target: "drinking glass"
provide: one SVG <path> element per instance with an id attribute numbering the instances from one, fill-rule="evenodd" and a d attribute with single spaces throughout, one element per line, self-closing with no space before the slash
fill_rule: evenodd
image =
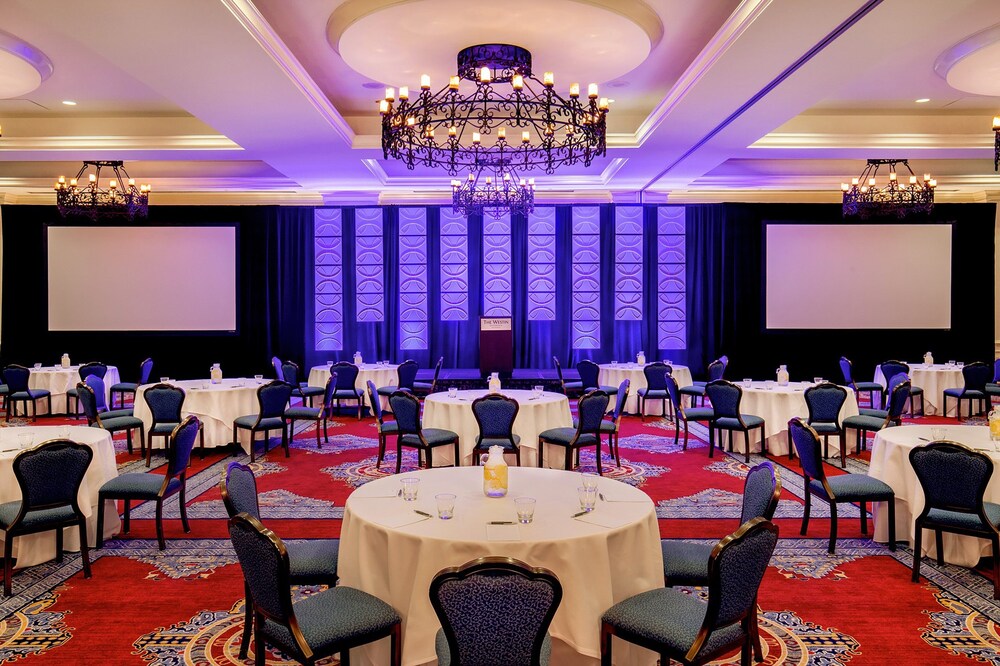
<path id="1" fill-rule="evenodd" d="M 775 382 L 771 380 L 767 380 L 765 383 L 765 389 L 769 391 L 773 389 L 774 383 Z"/>
<path id="2" fill-rule="evenodd" d="M 610 363 L 611 366 L 616 366 L 618 365 L 618 361 L 616 360 L 612 360 Z"/>
<path id="3" fill-rule="evenodd" d="M 931 427 L 931 433 L 932 441 L 939 441 L 944 439 L 946 435 L 946 430 L 942 427 Z"/>
<path id="4" fill-rule="evenodd" d="M 33 443 L 33 435 L 29 433 L 18 433 L 18 447 L 22 450 L 27 449 L 32 447 Z"/>
<path id="5" fill-rule="evenodd" d="M 581 485 L 578 489 L 578 496 L 581 510 L 588 512 L 592 511 L 596 505 L 597 493 L 596 487 L 590 489 Z"/>
<path id="6" fill-rule="evenodd" d="M 583 487 L 589 490 L 596 490 L 598 483 L 598 475 L 591 473 L 582 473 L 582 481 Z"/>
<path id="7" fill-rule="evenodd" d="M 534 386 L 533 387 L 533 393 L 534 397 L 541 397 L 541 396 L 544 391 L 544 387 L 541 385 L 536 385 Z"/>
<path id="8" fill-rule="evenodd" d="M 39 369 L 42 367 L 42 363 L 34 363 L 34 367 L 35 369 Z"/>
<path id="9" fill-rule="evenodd" d="M 536 505 L 536 499 L 531 497 L 519 497 L 514 500 L 518 521 L 523 524 L 532 523 Z"/>
<path id="10" fill-rule="evenodd" d="M 402 498 L 406 501 L 415 501 L 417 498 L 420 479 L 415 477 L 405 477 L 401 479 L 402 493 Z"/>
<path id="11" fill-rule="evenodd" d="M 257 374 L 253 376 L 255 380 L 259 381 L 263 380 L 263 375 L 261 374 Z"/>
<path id="12" fill-rule="evenodd" d="M 950 366 L 954 367 L 956 365 L 956 361 L 954 360 L 949 360 L 948 362 L 947 360 L 947 365 Z"/>
<path id="13" fill-rule="evenodd" d="M 333 365 L 334 364 L 332 360 L 325 361 L 328 368 L 331 368 Z"/>
<path id="14" fill-rule="evenodd" d="M 814 377 L 814 383 L 818 385 L 824 382 L 824 379 L 821 377 Z"/>
<path id="15" fill-rule="evenodd" d="M 448 397 L 451 398 L 456 398 L 457 396 L 458 391 L 457 387 L 449 387 L 448 390 Z"/>
<path id="16" fill-rule="evenodd" d="M 960 369 L 962 369 L 964 366 L 964 362 L 959 361 L 957 362 L 956 363 L 956 367 Z"/>
<path id="17" fill-rule="evenodd" d="M 743 382 L 743 388 L 749 389 L 752 385 L 752 379 L 750 378 L 744 378 L 742 384 Z"/>
<path id="18" fill-rule="evenodd" d="M 454 514 L 456 495 L 449 493 L 440 493 L 435 495 L 437 506 L 438 517 L 444 520 L 451 519 Z"/>
<path id="19" fill-rule="evenodd" d="M 168 377 L 160 377 L 160 382 L 162 383 L 166 383 L 170 381 L 170 378 Z"/>

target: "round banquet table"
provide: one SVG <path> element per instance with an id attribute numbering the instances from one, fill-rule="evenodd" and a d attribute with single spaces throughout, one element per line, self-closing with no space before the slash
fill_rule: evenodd
<path id="1" fill-rule="evenodd" d="M 933 438 L 932 429 L 941 428 L 944 432 L 943 439 L 957 442 L 974 449 L 985 449 L 996 467 L 1000 468 L 1000 454 L 990 439 L 988 426 L 937 425 L 907 425 L 882 429 L 877 433 L 872 448 L 869 475 L 890 485 L 895 493 L 896 539 L 906 539 L 913 545 L 915 519 L 923 509 L 924 495 L 908 457 L 911 449 L 925 444 Z M 966 567 L 974 567 L 982 557 L 991 553 L 990 541 L 945 532 L 943 536 L 944 558 L 946 562 Z M 887 512 L 883 515 L 880 504 L 876 504 L 874 514 L 874 539 L 885 543 L 888 539 Z M 983 499 L 989 502 L 1000 502 L 1000 474 L 993 473 Z M 937 557 L 933 531 L 925 530 L 922 539 L 922 555 Z"/>
<path id="2" fill-rule="evenodd" d="M 86 517 L 88 545 L 93 548 L 96 541 L 96 534 L 99 490 L 104 483 L 118 475 L 114 449 L 110 433 L 102 429 L 83 426 L 30 426 L 20 427 L 0 428 L 0 504 L 21 499 L 20 489 L 13 472 L 13 462 L 21 443 L 19 435 L 31 435 L 30 447 L 52 439 L 67 438 L 90 447 L 94 456 L 81 484 L 78 496 L 79 506 Z M 37 564 L 55 559 L 56 538 L 54 530 L 14 538 L 13 555 L 19 568 Z M 110 538 L 117 534 L 120 527 L 120 521 L 114 501 L 107 501 L 105 509 L 104 538 Z M 76 526 L 64 528 L 64 550 L 75 552 L 80 551 L 79 530 Z M 53 469 L 52 474 L 58 474 L 60 469 Z"/>
<path id="3" fill-rule="evenodd" d="M 940 414 L 941 404 L 944 388 L 964 388 L 964 379 L 961 368 L 955 365 L 939 364 L 908 363 L 910 370 L 909 374 L 912 386 L 922 388 L 924 392 L 924 415 L 935 415 Z M 873 380 L 886 388 L 886 379 L 882 374 L 881 367 L 877 366 Z M 949 405 L 949 412 L 944 416 L 956 416 L 955 407 L 957 400 L 950 400 Z"/>
<path id="4" fill-rule="evenodd" d="M 220 384 L 213 384 L 208 380 L 172 380 L 166 383 L 181 388 L 186 392 L 182 410 L 182 416 L 194 415 L 202 422 L 206 447 L 222 447 L 233 441 L 233 422 L 237 417 L 258 413 L 257 388 L 272 380 L 261 380 L 241 378 L 225 379 Z M 152 424 L 152 415 L 142 395 L 152 384 L 138 387 L 134 405 L 134 415 L 143 420 L 147 434 Z M 245 452 L 250 453 L 250 430 L 241 429 L 239 442 Z M 157 437 L 154 443 L 161 448 L 166 439 Z M 262 441 L 262 435 L 257 435 L 258 441 Z"/>
<path id="5" fill-rule="evenodd" d="M 638 389 L 648 387 L 644 372 L 645 364 L 629 363 L 599 364 L 599 385 L 618 387 L 625 378 L 630 380 L 629 394 L 626 401 L 625 412 L 631 414 L 638 414 Z M 672 374 L 679 387 L 689 386 L 693 384 L 691 373 L 687 366 L 671 364 Z M 658 415 L 662 413 L 663 403 L 659 400 L 652 400 L 645 403 L 645 415 Z M 616 401 L 616 396 L 612 394 L 610 408 L 614 408 Z"/>
<path id="6" fill-rule="evenodd" d="M 354 386 L 364 392 L 363 405 L 368 406 L 367 381 L 371 380 L 377 388 L 387 386 L 396 385 L 398 378 L 397 372 L 398 364 L 381 365 L 374 363 L 363 363 L 359 366 L 359 373 Z M 330 374 L 330 367 L 322 365 L 312 367 L 309 374 L 308 385 L 312 387 L 325 388 Z M 389 411 L 388 398 L 380 395 L 380 401 L 383 411 Z"/>
<path id="7" fill-rule="evenodd" d="M 57 365 L 30 369 L 29 382 L 29 389 L 44 389 L 50 392 L 52 401 L 50 413 L 55 414 L 67 414 L 67 402 L 66 391 L 80 382 L 79 365 L 73 365 L 67 368 Z M 106 404 L 110 404 L 109 399 L 109 391 L 111 386 L 120 382 L 119 372 L 116 366 L 108 365 L 104 379 Z M 44 405 L 44 400 L 39 404 Z"/>
<path id="8" fill-rule="evenodd" d="M 791 382 L 786 386 L 780 386 L 775 382 L 753 381 L 748 389 L 741 381 L 737 384 L 744 390 L 740 410 L 743 414 L 759 416 L 765 420 L 765 436 L 769 453 L 775 455 L 788 453 L 788 421 L 795 417 L 808 418 L 808 409 L 803 392 L 815 383 L 811 382 Z M 845 387 L 848 394 L 839 416 L 841 421 L 850 416 L 858 415 L 859 411 L 856 396 L 850 388 Z M 733 435 L 734 450 L 743 453 L 745 443 L 743 434 L 736 430 Z M 839 454 L 841 444 L 839 436 L 830 436 L 830 455 Z M 759 429 L 754 429 L 750 435 L 753 451 L 759 451 Z M 723 431 L 718 436 L 728 445 L 728 434 Z M 854 441 L 854 430 L 848 436 L 849 444 Z"/>
<path id="9" fill-rule="evenodd" d="M 537 398 L 531 390 L 505 389 L 502 394 L 519 402 L 519 410 L 513 426 L 513 433 L 520 436 L 521 466 L 537 466 L 538 433 L 551 428 L 572 426 L 572 417 L 567 396 L 558 393 L 544 392 Z M 425 398 L 422 424 L 424 428 L 442 428 L 458 433 L 462 465 L 474 464 L 473 453 L 479 428 L 472 410 L 472 402 L 477 398 L 487 395 L 487 390 L 460 390 L 453 399 L 445 392 L 434 393 Z M 545 461 L 548 466 L 564 464 L 565 450 L 560 447 L 548 446 L 545 453 Z M 442 446 L 436 448 L 433 455 L 436 467 L 452 463 L 453 447 Z M 395 439 L 390 437 L 389 445 L 394 447 Z"/>
<path id="10" fill-rule="evenodd" d="M 652 500 L 642 490 L 602 477 L 598 488 L 608 501 L 599 501 L 594 511 L 574 520 L 572 516 L 579 511 L 576 488 L 580 485 L 580 474 L 558 470 L 510 467 L 508 495 L 504 498 L 486 498 L 482 491 L 482 470 L 471 467 L 424 470 L 369 482 L 352 493 L 346 502 L 338 567 L 342 585 L 362 589 L 392 605 L 403 617 L 403 665 L 424 664 L 435 660 L 434 639 L 440 626 L 429 600 L 429 584 L 438 571 L 486 556 L 505 556 L 554 571 L 561 583 L 564 595 L 549 630 L 555 644 L 552 664 L 594 663 L 599 656 L 599 618 L 612 605 L 632 595 L 663 586 L 663 569 L 659 530 Z M 516 521 L 513 499 L 527 494 L 538 499 L 532 524 L 493 526 L 488 521 Z M 616 664 L 654 664 L 657 655 L 619 641 L 614 646 Z M 355 651 L 365 664 L 388 664 L 388 640 Z M 437 519 L 434 495 L 443 491 L 458 495 L 453 520 Z M 407 503 L 397 496 L 402 475 L 420 478 L 418 499 Z M 414 508 L 434 515 L 428 519 L 414 513 Z"/>

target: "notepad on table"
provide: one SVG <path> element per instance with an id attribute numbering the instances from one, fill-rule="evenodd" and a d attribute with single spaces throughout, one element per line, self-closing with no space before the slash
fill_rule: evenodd
<path id="1" fill-rule="evenodd" d="M 582 516 L 575 518 L 575 520 L 582 522 L 612 529 L 624 526 L 633 522 L 636 517 L 612 511 L 593 511 Z"/>
<path id="2" fill-rule="evenodd" d="M 619 487 L 599 487 L 600 496 L 603 501 L 610 502 L 645 502 L 646 498 L 637 496 L 631 489 Z"/>
<path id="3" fill-rule="evenodd" d="M 398 513 L 385 517 L 380 517 L 378 521 L 382 526 L 390 528 L 396 528 L 428 520 L 429 518 L 411 511 L 404 510 Z"/>

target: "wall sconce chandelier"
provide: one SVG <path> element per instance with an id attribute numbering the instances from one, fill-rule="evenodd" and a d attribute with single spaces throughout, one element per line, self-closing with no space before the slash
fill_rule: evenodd
<path id="1" fill-rule="evenodd" d="M 485 168 L 469 173 L 467 180 L 455 179 L 451 181 L 453 210 L 466 215 L 482 215 L 487 209 L 496 219 L 507 213 L 527 215 L 534 210 L 534 179 L 518 178 L 516 172 L 504 165 L 491 165 L 492 168 Z"/>
<path id="2" fill-rule="evenodd" d="M 842 183 L 841 188 L 843 195 L 843 216 L 857 215 L 863 218 L 871 216 L 895 216 L 901 218 L 912 213 L 930 213 L 934 204 L 934 189 L 938 183 L 926 173 L 920 182 L 905 159 L 869 159 L 865 168 L 860 177 L 852 179 L 851 184 Z M 877 184 L 877 175 L 879 168 L 886 164 L 889 169 L 888 182 L 882 187 Z M 909 173 L 908 183 L 900 184 L 896 168 L 897 163 L 903 165 Z"/>
<path id="3" fill-rule="evenodd" d="M 93 220 L 105 217 L 126 217 L 133 220 L 136 216 L 143 217 L 148 216 L 148 198 L 151 186 L 147 184 L 136 186 L 134 178 L 130 178 L 121 161 L 85 161 L 77 174 L 67 182 L 65 176 L 60 176 L 54 187 L 56 193 L 58 210 L 64 216 L 75 215 L 88 217 Z M 105 167 L 110 168 L 114 175 L 105 189 L 100 186 L 101 169 Z M 80 182 L 89 167 L 94 167 L 95 172 L 89 174 L 86 181 Z"/>

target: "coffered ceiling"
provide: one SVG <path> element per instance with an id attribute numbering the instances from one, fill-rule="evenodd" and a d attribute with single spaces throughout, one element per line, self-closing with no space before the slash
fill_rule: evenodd
<path id="1" fill-rule="evenodd" d="M 57 175 L 75 173 L 82 159 L 125 159 L 131 175 L 154 184 L 154 203 L 364 203 L 445 202 L 450 192 L 446 173 L 384 161 L 380 147 L 377 103 L 386 86 L 418 88 L 420 74 L 431 74 L 434 89 L 444 85 L 460 49 L 475 43 L 507 42 L 531 49 L 535 72 L 554 71 L 557 89 L 596 81 L 612 103 L 608 156 L 591 165 L 536 175 L 539 201 L 837 201 L 840 182 L 860 173 L 866 158 L 909 158 L 914 170 L 938 176 L 938 201 L 979 201 L 1000 199 L 1000 179 L 993 170 L 991 118 L 1000 108 L 1000 4 L 994 0 L 542 0 L 231 0 L 89 0 L 85 11 L 69 11 L 61 0 L 0 0 L 0 190 L 0 202 L 43 203 L 54 201 L 51 185 Z"/>

